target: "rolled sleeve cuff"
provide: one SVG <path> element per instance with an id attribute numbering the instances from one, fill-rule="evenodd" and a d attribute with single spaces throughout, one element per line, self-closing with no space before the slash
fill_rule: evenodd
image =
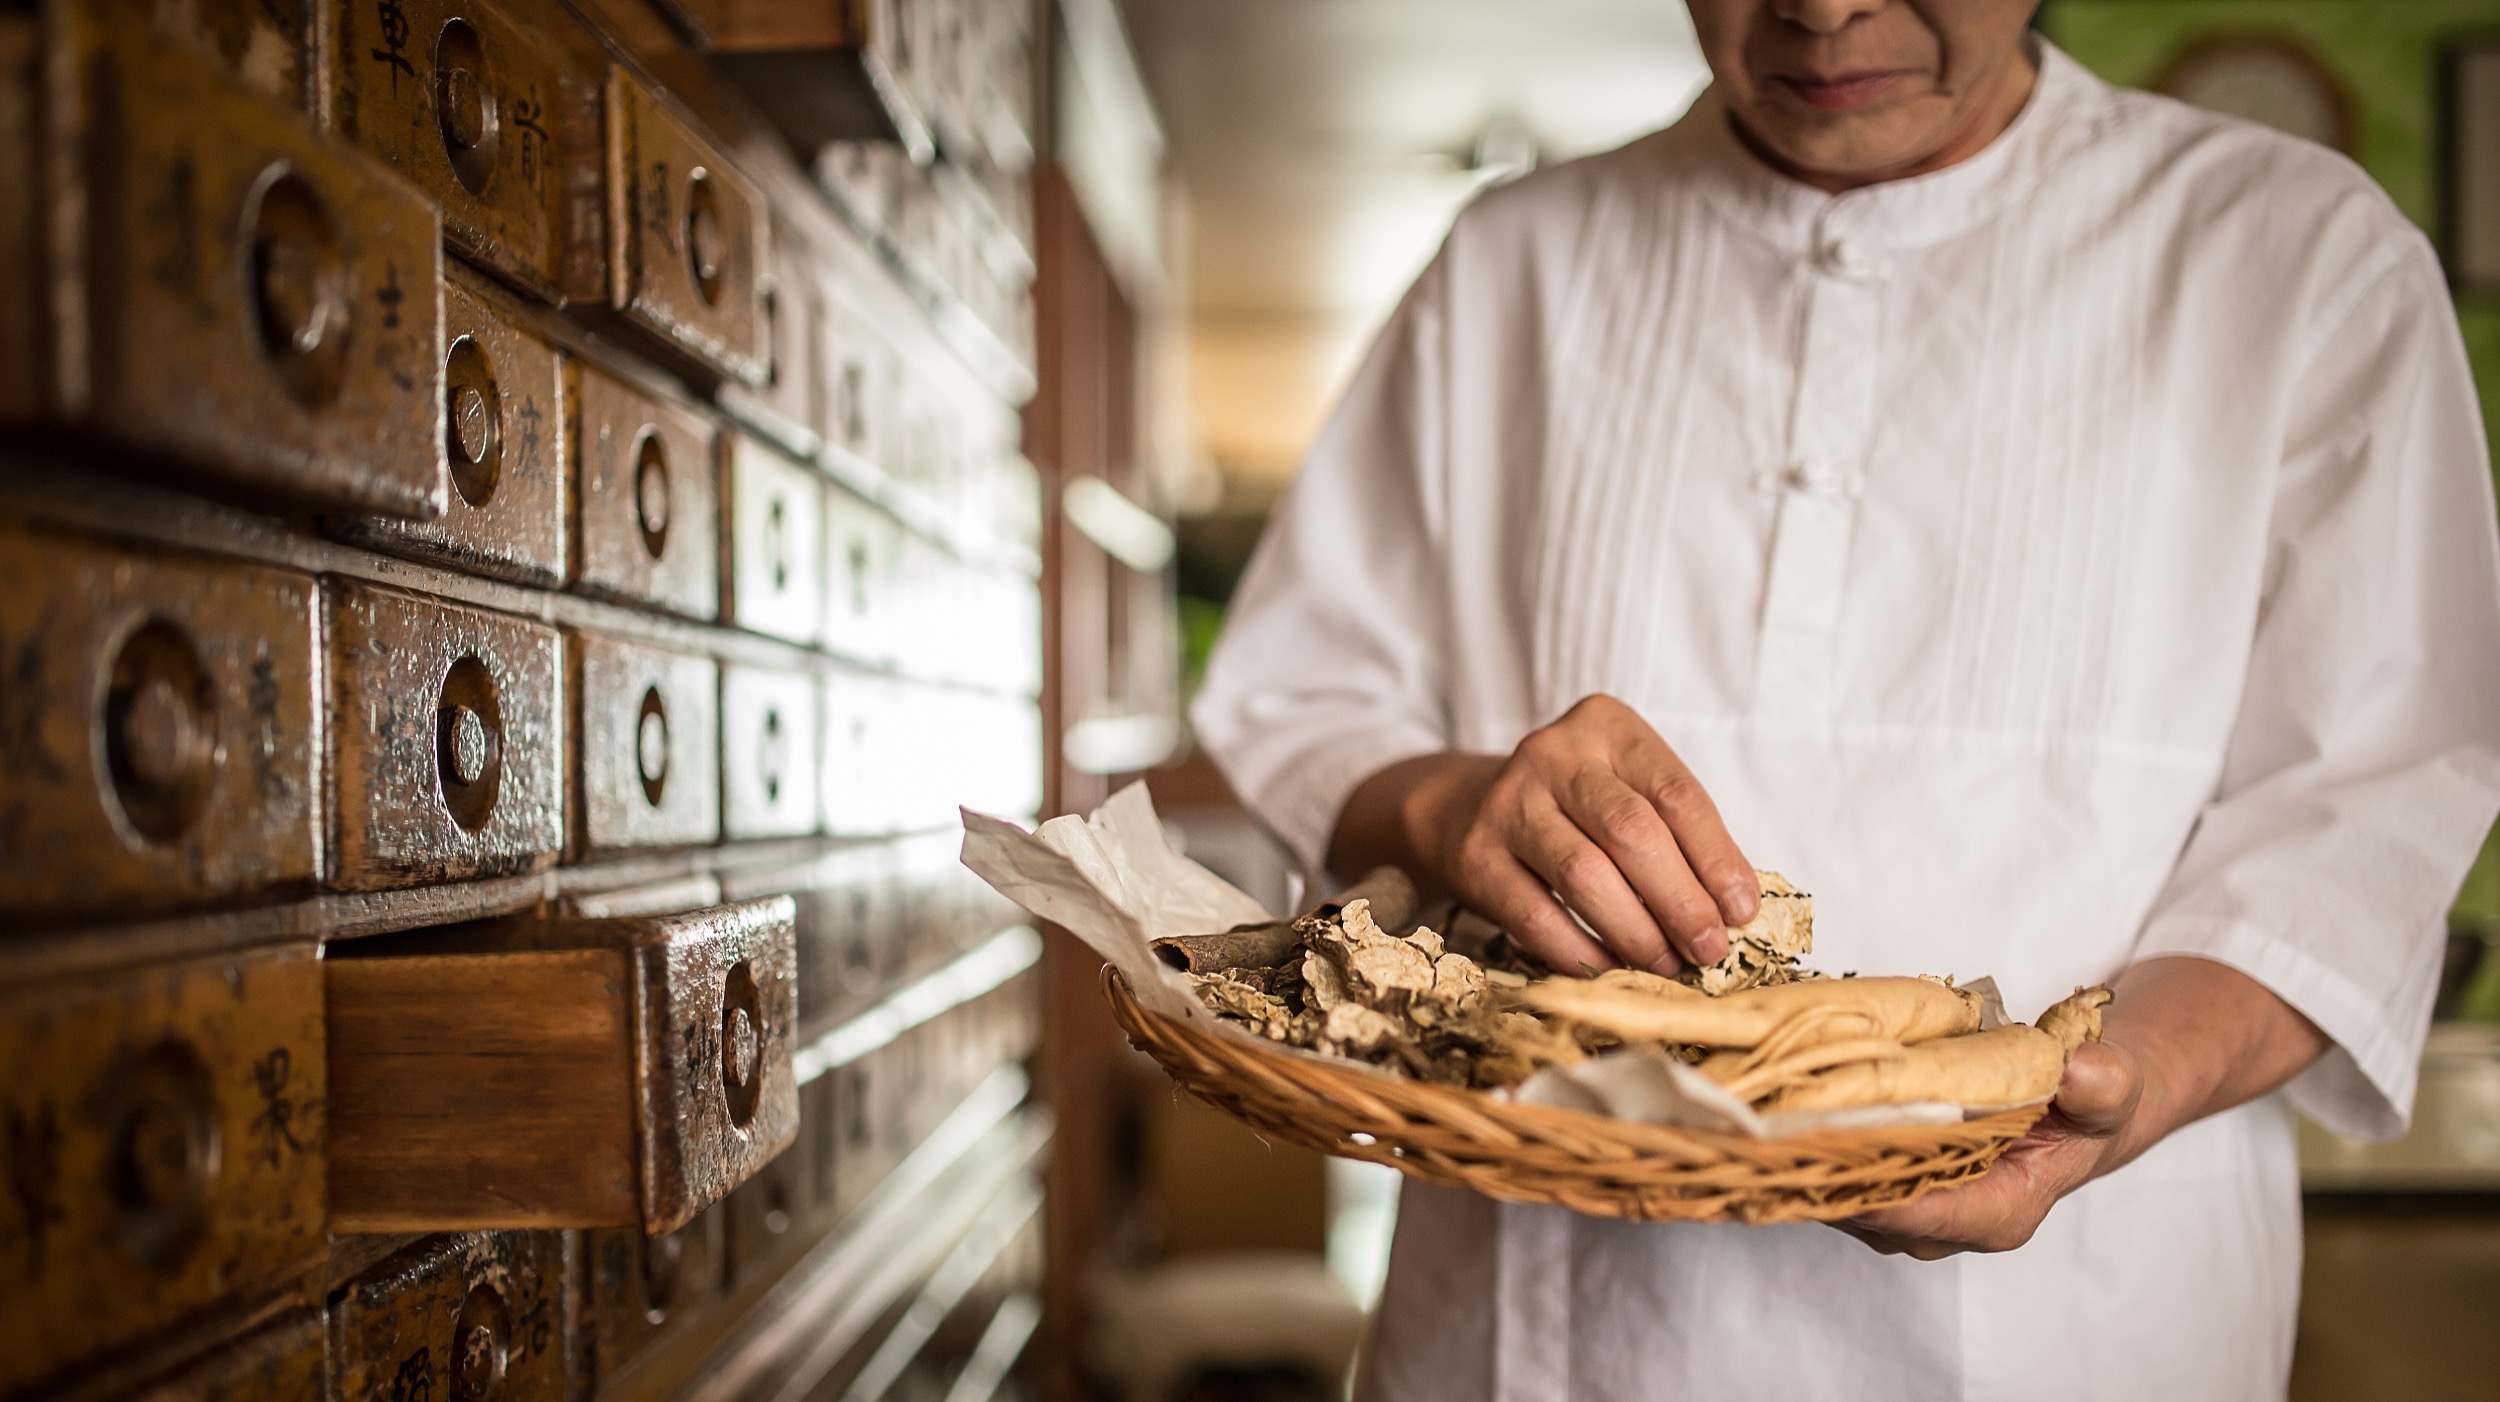
<path id="1" fill-rule="evenodd" d="M 2405 1019 L 2347 976 L 2309 953 L 2250 924 L 2222 918 L 2168 918 L 2148 928 L 2136 951 L 2138 959 L 2172 956 L 2200 957 L 2224 964 L 2256 980 L 2318 1026 L 2333 1043 L 2324 1056 L 2285 1086 L 2285 1094 L 2300 1111 L 2338 1134 L 2367 1139 L 2393 1139 L 2405 1133 L 2416 1088 L 2424 1027 L 2419 1018 Z"/>

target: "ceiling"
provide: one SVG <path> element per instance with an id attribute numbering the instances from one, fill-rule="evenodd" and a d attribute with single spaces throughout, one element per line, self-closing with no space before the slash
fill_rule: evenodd
<path id="1" fill-rule="evenodd" d="M 1123 0 L 1122 12 L 1169 142 L 1169 163 L 1182 193 L 1193 393 L 1206 446 L 1238 495 L 1259 498 L 1289 473 L 1364 340 L 1433 251 L 1453 214 L 1485 179 L 1468 168 L 1487 129 L 1525 133 L 1549 161 L 1609 147 L 1679 115 L 1705 78 L 1683 6 L 1675 0 Z"/>

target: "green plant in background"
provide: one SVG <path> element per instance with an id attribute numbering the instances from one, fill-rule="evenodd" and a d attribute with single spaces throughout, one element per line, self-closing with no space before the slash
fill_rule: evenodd
<path id="1" fill-rule="evenodd" d="M 2441 206 L 2440 73 L 2446 46 L 2459 36 L 2500 34 L 2500 0 L 2049 0 L 2040 13 L 2039 25 L 2061 48 L 2108 81 L 2128 86 L 2155 87 L 2192 49 L 2219 37 L 2258 36 L 2289 41 L 2335 78 L 2345 100 L 2353 155 L 2405 213 L 2425 230 L 2436 233 Z M 2500 437 L 2500 297 L 2459 296 L 2459 319 L 2485 416 L 2487 437 Z M 2500 830 L 2495 830 L 2465 884 L 2452 917 L 2452 928 L 2500 941 Z M 2477 1020 L 2500 1020 L 2500 955 L 2486 955 L 2467 985 L 2457 1011 Z"/>

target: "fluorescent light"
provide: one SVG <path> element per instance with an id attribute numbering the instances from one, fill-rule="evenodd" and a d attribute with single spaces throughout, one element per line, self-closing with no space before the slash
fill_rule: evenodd
<path id="1" fill-rule="evenodd" d="M 1157 573 L 1171 562 L 1176 547 L 1173 532 L 1161 519 L 1131 501 L 1110 484 L 1097 476 L 1083 475 L 1072 480 L 1063 488 L 1062 505 L 1067 518 L 1086 536 L 1115 559 L 1141 573 Z"/>

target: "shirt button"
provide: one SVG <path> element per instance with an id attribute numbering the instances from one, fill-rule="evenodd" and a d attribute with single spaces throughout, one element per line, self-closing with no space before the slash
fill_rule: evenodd
<path id="1" fill-rule="evenodd" d="M 1843 277 L 1866 277 L 1876 270 L 1876 259 L 1862 244 L 1845 239 L 1832 239 L 1824 245 L 1821 256 L 1822 265 L 1827 271 Z"/>

